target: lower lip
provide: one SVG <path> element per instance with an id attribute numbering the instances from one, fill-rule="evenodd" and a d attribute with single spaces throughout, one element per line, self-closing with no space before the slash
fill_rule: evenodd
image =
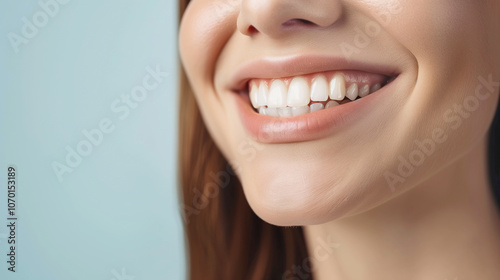
<path id="1" fill-rule="evenodd" d="M 261 115 L 254 111 L 251 105 L 247 94 L 234 94 L 235 98 L 235 102 L 238 109 L 241 121 L 252 139 L 258 142 L 265 143 L 289 143 L 309 141 L 320 139 L 341 132 L 342 128 L 346 128 L 363 118 L 369 117 L 370 109 L 377 105 L 386 94 L 390 91 L 397 79 L 396 79 L 379 90 L 367 96 L 352 102 L 347 103 L 334 107 L 298 116 L 290 117 L 276 117 Z"/>

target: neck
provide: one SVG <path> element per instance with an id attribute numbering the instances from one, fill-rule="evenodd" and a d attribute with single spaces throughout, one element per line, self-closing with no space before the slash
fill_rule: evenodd
<path id="1" fill-rule="evenodd" d="M 487 147 L 485 139 L 463 157 L 431 178 L 396 198 L 370 211 L 324 224 L 304 227 L 305 234 L 315 279 L 321 280 L 332 279 L 353 280 L 372 279 L 435 279 L 442 280 L 473 279 L 499 279 L 500 271 L 498 264 L 500 260 L 500 227 L 498 210 L 491 194 L 487 171 Z"/>

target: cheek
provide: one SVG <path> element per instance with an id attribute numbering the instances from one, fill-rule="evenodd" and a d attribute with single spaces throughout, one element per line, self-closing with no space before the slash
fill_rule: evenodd
<path id="1" fill-rule="evenodd" d="M 491 49 L 492 31 L 499 33 L 498 25 L 493 25 L 486 20 L 491 12 L 487 1 L 479 1 L 484 3 L 478 5 L 478 1 L 467 0 L 444 0 L 440 1 L 424 0 L 401 0 L 401 12 L 395 16 L 386 29 L 414 56 L 418 69 L 414 91 L 409 97 L 406 107 L 406 115 L 411 115 L 414 120 L 420 114 L 421 127 L 429 127 L 455 124 L 459 121 L 451 121 L 449 110 L 458 111 L 457 106 L 466 107 L 473 111 L 466 119 L 463 114 L 464 124 L 455 130 L 469 131 L 468 135 L 476 138 L 483 135 L 488 128 L 492 116 L 495 111 L 498 94 L 493 92 L 487 100 L 482 101 L 475 96 L 477 88 L 481 86 L 481 81 L 491 76 L 493 80 L 498 81 L 498 63 L 493 65 L 492 61 L 498 61 L 500 51 Z M 475 101 L 479 101 L 477 107 Z"/>
<path id="2" fill-rule="evenodd" d="M 396 0 L 394 1 L 369 1 L 364 8 L 370 7 L 375 12 L 369 12 L 373 15 L 382 14 L 390 16 L 374 18 L 393 36 L 418 59 L 419 64 L 425 63 L 439 65 L 445 65 L 453 62 L 452 57 L 456 59 L 457 55 L 470 56 L 471 47 L 479 52 L 487 47 L 485 41 L 489 35 L 486 31 L 491 27 L 485 23 L 484 18 L 488 13 L 488 5 L 484 4 L 478 5 L 478 1 L 468 0 L 443 0 L 439 1 L 427 0 Z M 388 13 L 388 6 L 396 7 Z"/>
<path id="3" fill-rule="evenodd" d="M 222 0 L 209 1 L 205 0 L 198 0 L 191 3 L 185 12 L 182 19 L 179 31 L 179 46 L 181 58 L 190 79 L 196 81 L 211 82 L 214 72 L 214 65 L 219 54 L 229 38 L 233 33 L 237 15 L 237 10 Z M 192 84 L 197 85 L 197 83 Z"/>
<path id="4" fill-rule="evenodd" d="M 414 161 L 419 162 L 419 158 L 423 159 L 421 165 L 416 168 L 413 174 L 400 180 L 394 180 L 394 186 L 398 191 L 410 188 L 419 183 L 418 179 L 428 178 L 469 151 L 486 135 L 497 108 L 500 76 L 499 72 L 499 43 L 491 43 L 492 34 L 500 32 L 498 26 L 487 23 L 488 5 L 478 5 L 477 1 L 463 1 L 409 1 L 405 1 L 402 13 L 394 18 L 388 29 L 398 40 L 414 56 L 418 69 L 413 90 L 408 94 L 400 117 L 401 121 L 396 130 L 408 144 L 397 149 L 404 159 L 408 160 L 415 156 Z M 424 154 L 415 141 L 433 146 L 432 153 Z M 389 170 L 399 176 L 398 169 L 402 165 L 396 161 Z M 433 139 L 433 135 L 441 135 L 438 142 Z M 496 44 L 496 50 L 491 46 Z"/>
<path id="5" fill-rule="evenodd" d="M 227 143 L 229 136 L 224 128 L 227 124 L 226 112 L 220 109 L 221 105 L 221 101 L 220 94 L 214 86 L 214 77 L 215 65 L 221 52 L 228 40 L 233 34 L 237 13 L 233 1 L 215 0 L 194 0 L 188 7 L 183 16 L 179 30 L 179 43 L 180 57 L 194 94 L 205 124 L 212 137 L 221 147 L 228 147 L 222 144 Z"/>

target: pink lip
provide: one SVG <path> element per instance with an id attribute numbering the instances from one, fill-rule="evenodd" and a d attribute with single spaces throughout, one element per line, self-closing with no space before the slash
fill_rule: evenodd
<path id="1" fill-rule="evenodd" d="M 317 56 L 311 57 L 301 56 L 282 58 L 269 58 L 249 63 L 240 68 L 231 79 L 233 92 L 239 92 L 234 94 L 235 102 L 239 112 L 240 118 L 250 137 L 259 142 L 266 143 L 287 143 L 309 141 L 319 139 L 340 132 L 362 118 L 369 117 L 370 109 L 389 93 L 393 87 L 394 81 L 386 85 L 376 92 L 358 100 L 327 109 L 294 117 L 276 117 L 261 115 L 255 112 L 250 103 L 246 88 L 249 80 L 255 78 L 280 78 L 327 71 L 344 70 L 354 70 L 375 73 L 395 77 L 399 74 L 395 69 L 388 66 L 370 65 L 352 61 L 348 61 L 342 58 Z"/>

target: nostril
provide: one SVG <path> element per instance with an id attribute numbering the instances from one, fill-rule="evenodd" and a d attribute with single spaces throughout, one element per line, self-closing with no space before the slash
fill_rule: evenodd
<path id="1" fill-rule="evenodd" d="M 249 26 L 247 31 L 248 35 L 252 35 L 253 34 L 258 33 L 258 30 L 252 25 Z"/>
<path id="2" fill-rule="evenodd" d="M 295 25 L 314 25 L 314 23 L 310 21 L 303 19 L 292 19 L 283 23 L 282 26 L 287 27 Z"/>
<path id="3" fill-rule="evenodd" d="M 303 19 L 298 19 L 296 20 L 302 24 L 309 25 L 314 25 L 314 23 L 310 21 Z"/>

